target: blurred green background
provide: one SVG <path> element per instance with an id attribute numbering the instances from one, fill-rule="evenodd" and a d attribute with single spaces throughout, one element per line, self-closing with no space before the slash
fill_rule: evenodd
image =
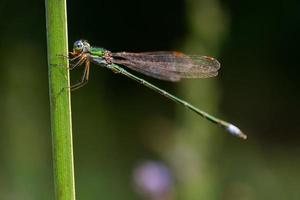
<path id="1" fill-rule="evenodd" d="M 216 57 L 223 64 L 218 77 L 204 80 L 185 80 L 179 83 L 170 83 L 144 78 L 191 102 L 202 109 L 234 123 L 248 134 L 248 140 L 243 141 L 229 135 L 222 129 L 126 78 L 99 67 L 93 66 L 89 85 L 72 93 L 73 134 L 77 199 L 104 199 L 108 200 L 157 199 L 163 200 L 236 199 L 246 200 L 259 199 L 300 199 L 300 140 L 299 110 L 300 106 L 298 54 L 300 29 L 299 1 L 285 1 L 181 0 L 155 0 L 151 1 L 127 0 L 68 1 L 69 48 L 76 39 L 88 39 L 91 44 L 104 47 L 112 51 L 132 51 L 177 50 Z M 35 0 L 29 2 L 1 0 L 0 5 L 0 53 L 1 62 L 0 73 L 0 200 L 49 200 L 54 198 L 47 68 L 45 10 L 43 2 Z M 146 197 L 138 192 L 134 183 L 133 173 L 137 166 L 147 160 L 155 160 L 166 165 L 174 181 L 164 197 Z M 72 82 L 77 82 L 81 73 L 81 69 L 71 73 Z"/>

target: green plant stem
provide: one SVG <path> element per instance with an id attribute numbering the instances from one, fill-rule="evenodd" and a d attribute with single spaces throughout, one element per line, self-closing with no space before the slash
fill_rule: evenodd
<path id="1" fill-rule="evenodd" d="M 51 128 L 52 136 L 53 156 L 54 174 L 55 194 L 56 200 L 75 200 L 75 185 L 74 176 L 73 157 L 72 136 L 71 113 L 69 82 L 68 59 L 58 55 L 68 55 L 67 27 L 66 0 L 45 0 L 46 12 L 47 34 L 49 80 L 49 88 L 51 116 Z"/>

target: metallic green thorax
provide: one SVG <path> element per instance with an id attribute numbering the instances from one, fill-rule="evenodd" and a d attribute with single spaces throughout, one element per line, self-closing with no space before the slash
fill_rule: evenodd
<path id="1" fill-rule="evenodd" d="M 104 48 L 96 47 L 90 47 L 90 54 L 94 56 L 96 56 L 103 57 L 104 55 L 106 50 Z"/>

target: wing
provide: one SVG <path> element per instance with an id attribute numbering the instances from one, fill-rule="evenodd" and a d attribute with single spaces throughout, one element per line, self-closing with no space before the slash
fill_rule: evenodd
<path id="1" fill-rule="evenodd" d="M 206 56 L 188 55 L 178 52 L 159 51 L 161 52 L 155 52 L 133 53 L 126 52 L 112 53 L 113 60 L 111 61 L 114 63 L 123 65 L 131 69 L 149 76 L 159 79 L 170 81 L 178 81 L 182 78 L 206 78 L 216 76 L 220 67 L 220 63 L 215 59 L 211 57 Z"/>

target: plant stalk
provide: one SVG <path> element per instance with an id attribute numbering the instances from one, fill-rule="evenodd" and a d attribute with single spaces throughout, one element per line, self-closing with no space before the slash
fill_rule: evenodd
<path id="1" fill-rule="evenodd" d="M 66 0 L 45 0 L 46 14 L 47 38 L 48 62 L 49 90 L 50 102 L 51 124 L 53 158 L 54 174 L 55 196 L 55 200 L 75 200 L 75 183 L 74 176 L 73 155 L 72 134 L 71 111 L 71 105 L 69 85 L 70 83 L 68 65 L 68 61 L 65 57 L 68 53 L 67 23 Z"/>

